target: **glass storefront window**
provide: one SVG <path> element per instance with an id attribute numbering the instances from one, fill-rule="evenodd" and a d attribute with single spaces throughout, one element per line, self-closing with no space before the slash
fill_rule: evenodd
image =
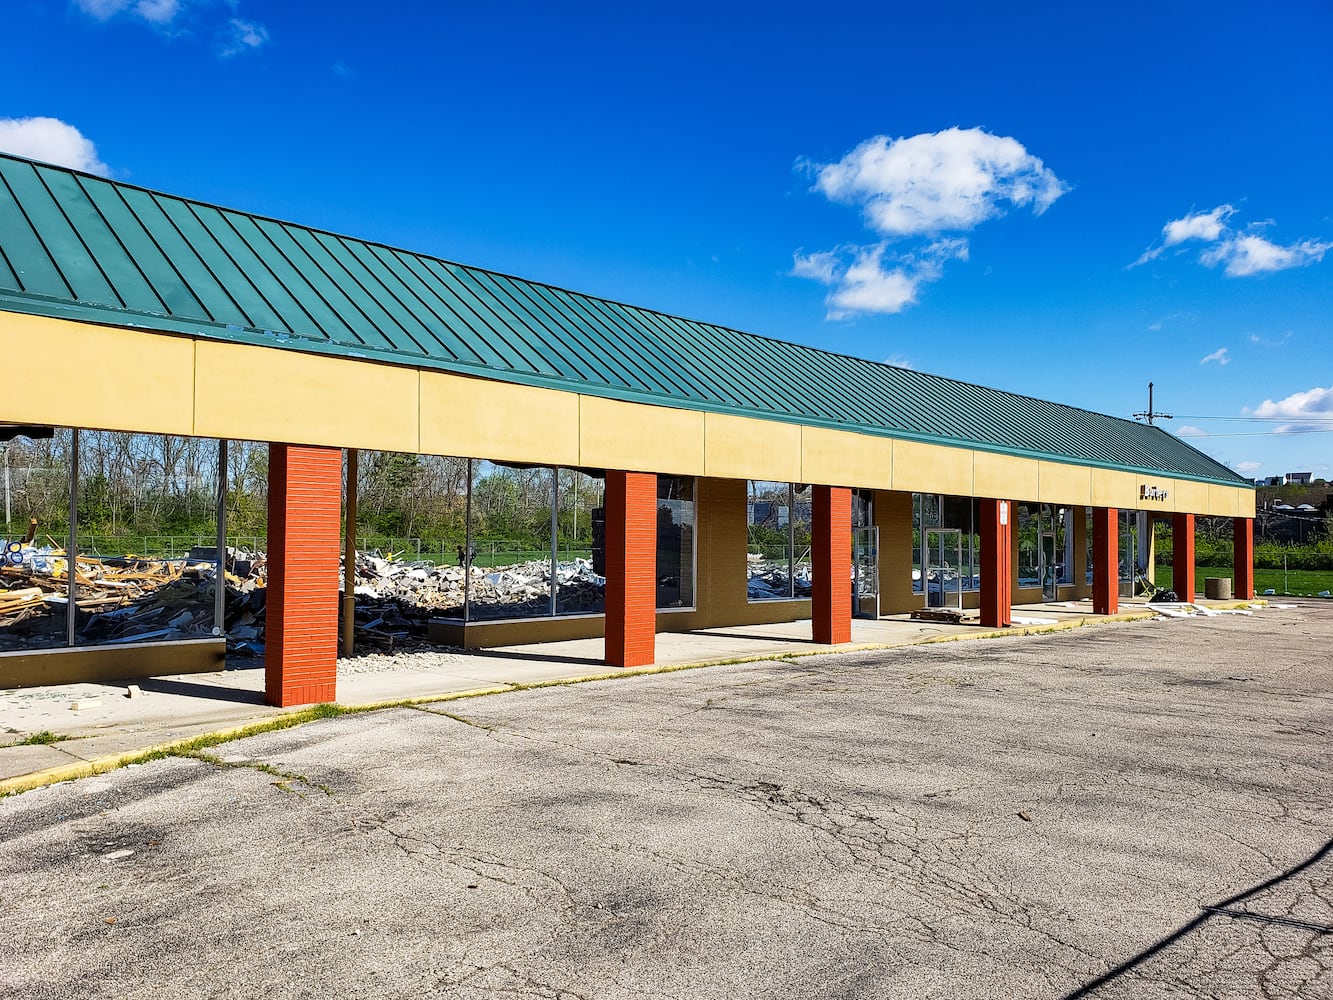
<path id="1" fill-rule="evenodd" d="M 13 501 L 4 541 L 5 587 L 32 596 L 12 602 L 0 631 L 0 649 L 33 649 L 206 639 L 221 635 L 217 614 L 219 580 L 218 517 L 224 497 L 221 442 L 193 437 L 55 428 L 48 437 L 4 441 Z"/>
<path id="2" fill-rule="evenodd" d="M 657 562 L 657 592 L 656 605 L 658 609 L 686 609 L 694 607 L 695 542 L 694 479 L 690 477 L 658 476 Z"/>
<path id="3" fill-rule="evenodd" d="M 1017 588 L 1035 589 L 1041 587 L 1039 546 L 1040 542 L 1040 504 L 1018 504 L 1015 528 L 1018 535 Z"/>
<path id="4" fill-rule="evenodd" d="M 747 561 L 747 598 L 751 601 L 809 598 L 812 587 L 813 568 L 811 558 L 813 489 L 807 485 L 751 480 L 748 485 L 747 512 L 748 538 Z"/>
<path id="5" fill-rule="evenodd" d="M 557 590 L 556 613 L 561 615 L 603 613 L 605 604 L 605 577 L 594 567 L 594 511 L 603 511 L 605 478 L 570 469 L 559 469 L 557 549 Z"/>

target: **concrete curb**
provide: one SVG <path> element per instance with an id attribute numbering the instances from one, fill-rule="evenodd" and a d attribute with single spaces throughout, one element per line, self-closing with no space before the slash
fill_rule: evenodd
<path id="1" fill-rule="evenodd" d="M 0 798 L 67 781 L 90 777 L 160 756 L 168 756 L 202 745 L 214 745 L 300 725 L 323 718 L 446 702 L 513 692 L 657 675 L 722 666 L 766 662 L 781 662 L 810 657 L 904 648 L 919 645 L 1026 636 L 1060 632 L 1088 626 L 1143 620 L 1156 617 L 1156 612 L 1146 610 L 1087 620 L 1031 625 L 915 639 L 900 643 L 865 643 L 681 664 L 652 665 L 527 683 L 502 684 L 437 695 L 348 705 L 332 702 L 332 711 L 322 712 L 318 706 L 297 709 L 254 722 L 95 759 L 60 766 L 0 780 Z M 1238 601 L 1218 609 L 1242 609 L 1266 601 Z"/>

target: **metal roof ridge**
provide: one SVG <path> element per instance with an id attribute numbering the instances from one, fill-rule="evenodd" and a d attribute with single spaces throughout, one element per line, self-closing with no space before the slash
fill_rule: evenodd
<path id="1" fill-rule="evenodd" d="M 350 240 L 390 251 L 542 287 L 567 294 L 623 307 L 788 347 L 824 357 L 839 358 L 880 369 L 910 372 L 914 375 L 972 389 L 983 389 L 1019 399 L 1051 404 L 1136 426 L 1146 426 L 1136 421 L 1059 401 L 1032 396 L 997 387 L 971 382 L 945 375 L 892 365 L 859 356 L 799 343 L 769 335 L 683 315 L 570 288 L 539 279 L 530 278 L 493 268 L 470 264 L 438 255 L 412 250 L 380 240 L 368 239 L 274 216 L 218 204 L 111 178 L 64 166 L 0 151 L 0 157 L 60 171 L 120 187 L 138 190 L 153 196 L 205 207 L 226 213 L 235 213 L 283 226 L 290 226 L 342 240 Z"/>

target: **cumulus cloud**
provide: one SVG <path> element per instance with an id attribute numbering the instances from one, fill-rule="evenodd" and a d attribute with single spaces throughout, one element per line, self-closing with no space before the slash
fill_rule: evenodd
<path id="1" fill-rule="evenodd" d="M 1234 470 L 1245 476 L 1251 476 L 1262 467 L 1262 463 L 1255 461 L 1241 461 L 1233 464 Z"/>
<path id="2" fill-rule="evenodd" d="M 1235 208 L 1227 203 L 1208 212 L 1191 214 L 1180 219 L 1169 221 L 1163 228 L 1163 244 L 1168 247 L 1174 246 L 1189 240 L 1202 240 L 1208 242 L 1217 240 L 1225 228 L 1225 220 L 1235 213 Z"/>
<path id="3" fill-rule="evenodd" d="M 1258 406 L 1245 412 L 1261 418 L 1287 421 L 1275 429 L 1275 433 L 1282 434 L 1304 431 L 1328 429 L 1333 421 L 1333 387 L 1316 387 L 1295 393 L 1276 402 L 1266 399 Z"/>
<path id="4" fill-rule="evenodd" d="M 75 6 L 87 14 L 99 20 L 105 21 L 124 11 L 156 25 L 170 24 L 180 12 L 181 8 L 180 0 L 75 0 Z"/>
<path id="5" fill-rule="evenodd" d="M 1200 364 L 1206 364 L 1215 362 L 1222 366 L 1229 364 L 1231 359 L 1228 355 L 1228 348 L 1222 347 L 1207 355 L 1200 360 Z"/>
<path id="6" fill-rule="evenodd" d="M 910 370 L 914 369 L 913 363 L 907 356 L 900 353 L 896 353 L 884 359 L 883 364 L 899 368 Z"/>
<path id="7" fill-rule="evenodd" d="M 861 143 L 839 161 L 817 166 L 815 188 L 832 200 L 862 206 L 868 226 L 886 236 L 895 237 L 973 229 L 977 224 L 1003 213 L 1005 206 L 1030 207 L 1040 215 L 1069 188 L 1014 138 L 993 135 L 979 128 L 953 129 L 896 139 L 878 135 Z"/>
<path id="8" fill-rule="evenodd" d="M 1225 275 L 1232 277 L 1241 277 L 1304 266 L 1321 261 L 1327 251 L 1333 248 L 1333 243 L 1307 239 L 1285 246 L 1271 242 L 1258 232 L 1274 222 L 1270 219 L 1252 223 L 1243 232 L 1231 228 L 1227 222 L 1237 211 L 1233 205 L 1223 204 L 1207 212 L 1191 213 L 1165 224 L 1159 242 L 1148 248 L 1130 267 L 1135 267 L 1162 257 L 1167 250 L 1191 241 L 1197 241 L 1212 245 L 1200 252 L 1199 261 L 1210 268 L 1223 264 Z"/>
<path id="9" fill-rule="evenodd" d="M 1203 437 L 1207 436 L 1207 431 L 1192 425 L 1185 425 L 1175 430 L 1176 436 L 1183 438 L 1196 437 Z"/>
<path id="10" fill-rule="evenodd" d="M 921 285 L 937 280 L 942 276 L 944 264 L 950 260 L 966 260 L 969 252 L 967 241 L 960 238 L 934 240 L 914 252 L 892 253 L 887 241 L 867 246 L 847 246 L 831 251 L 794 255 L 793 275 L 815 279 L 832 288 L 826 297 L 827 317 L 832 320 L 845 319 L 863 313 L 896 313 L 916 302 Z"/>
<path id="11" fill-rule="evenodd" d="M 1200 259 L 1208 266 L 1223 264 L 1226 275 L 1234 277 L 1246 276 L 1304 266 L 1321 261 L 1327 251 L 1333 247 L 1333 243 L 1305 240 L 1286 246 L 1277 245 L 1254 233 L 1226 239 L 1204 253 Z"/>
<path id="12" fill-rule="evenodd" d="M 946 260 L 967 260 L 969 244 L 961 237 L 942 238 L 942 234 L 966 232 L 1012 208 L 1029 208 L 1039 216 L 1069 189 L 1067 185 L 1014 138 L 994 135 L 979 128 L 956 128 L 894 139 L 881 135 L 865 140 L 835 163 L 802 163 L 815 177 L 814 189 L 834 201 L 860 207 L 866 227 L 879 237 L 876 242 L 794 255 L 791 275 L 814 279 L 832 287 L 826 299 L 829 319 L 841 319 L 864 313 L 896 313 L 916 301 L 922 285 L 941 278 Z"/>
<path id="13" fill-rule="evenodd" d="M 28 158 L 105 176 L 110 174 L 110 168 L 100 160 L 93 142 L 81 134 L 77 128 L 56 118 L 46 117 L 31 117 L 18 119 L 0 118 L 0 150 Z"/>
<path id="14" fill-rule="evenodd" d="M 268 31 L 262 24 L 237 18 L 232 18 L 222 33 L 218 54 L 223 58 L 230 58 L 243 53 L 256 50 L 268 43 L 269 39 Z"/>

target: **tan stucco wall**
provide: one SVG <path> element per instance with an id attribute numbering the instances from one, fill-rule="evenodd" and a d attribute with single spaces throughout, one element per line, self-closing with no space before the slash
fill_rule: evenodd
<path id="1" fill-rule="evenodd" d="M 913 548 L 912 497 L 911 492 L 891 491 L 877 491 L 874 497 L 875 522 L 879 528 L 880 574 L 880 615 L 905 614 L 924 605 L 924 594 L 913 592 L 911 575 L 914 556 Z"/>
<path id="2" fill-rule="evenodd" d="M 751 478 L 904 491 L 1204 514 L 1254 516 L 1254 491 L 1031 459 L 832 429 L 622 401 L 293 349 L 289 346 L 252 346 L 0 311 L 0 347 L 46 377 L 10 380 L 0 401 L 0 421 L 455 455 L 511 461 L 741 479 Z M 1166 501 L 1139 500 L 1144 485 L 1167 490 Z"/>

